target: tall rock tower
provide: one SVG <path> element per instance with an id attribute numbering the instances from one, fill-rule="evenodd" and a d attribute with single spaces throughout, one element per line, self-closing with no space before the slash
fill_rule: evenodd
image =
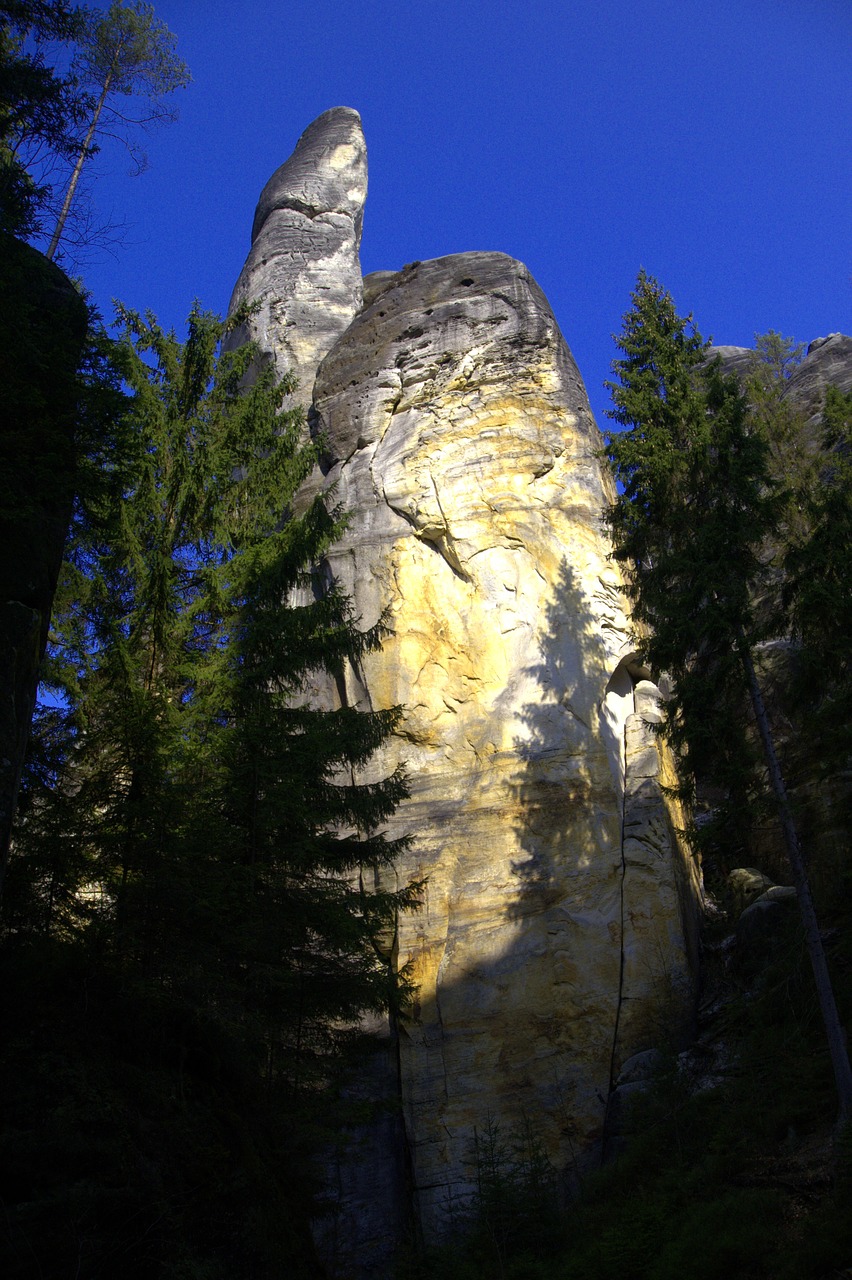
<path id="1" fill-rule="evenodd" d="M 260 304 L 249 325 L 251 336 L 274 358 L 278 372 L 295 374 L 299 384 L 296 400 L 309 407 L 316 367 L 362 306 L 362 279 L 358 257 L 367 187 L 366 147 L 358 113 L 345 107 L 327 110 L 303 132 L 291 157 L 272 175 L 260 195 L 253 222 L 250 251 L 231 298 L 231 313 L 243 301 Z"/>
<path id="2" fill-rule="evenodd" d="M 612 493 L 600 462 L 601 441 L 579 372 L 543 294 L 523 265 L 499 253 L 464 253 L 371 276 L 355 287 L 364 149 L 356 114 L 340 107 L 317 119 L 262 194 L 256 222 L 262 226 L 234 296 L 263 300 L 257 337 L 280 363 L 307 378 L 317 362 L 310 417 L 328 445 L 324 480 L 352 518 L 329 562 L 365 627 L 385 616 L 390 633 L 383 648 L 326 693 L 356 706 L 404 706 L 403 728 L 373 766 L 380 774 L 405 761 L 412 795 L 395 816 L 394 830 L 415 836 L 409 858 L 397 874 L 427 880 L 422 910 L 400 920 L 392 956 L 412 966 L 419 993 L 410 1017 L 400 1027 L 377 1029 L 380 1069 L 373 1081 L 401 1106 L 403 1124 L 377 1123 L 338 1168 L 338 1238 L 353 1248 L 388 1237 L 390 1219 L 410 1202 L 427 1238 L 438 1236 L 471 1191 L 474 1135 L 490 1122 L 507 1138 L 529 1121 L 555 1167 L 570 1178 L 606 1137 L 623 1062 L 687 1021 L 692 1000 L 698 871 L 680 845 L 659 784 L 667 763 L 655 736 L 658 691 L 633 659 L 617 567 L 610 561 L 600 516 Z M 267 234 L 278 266 L 257 247 Z"/>

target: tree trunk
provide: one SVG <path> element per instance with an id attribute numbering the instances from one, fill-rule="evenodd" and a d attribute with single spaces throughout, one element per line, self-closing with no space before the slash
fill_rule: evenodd
<path id="1" fill-rule="evenodd" d="M 52 262 L 64 229 L 82 169 L 89 152 L 99 119 L 102 112 L 113 77 L 112 67 L 105 78 L 104 84 L 84 141 L 78 154 L 72 174 L 46 255 Z"/>
<path id="2" fill-rule="evenodd" d="M 834 1073 L 839 1104 L 838 1125 L 842 1126 L 852 1115 L 852 1071 L 844 1032 L 835 1000 L 804 861 L 783 777 L 775 749 L 765 705 L 754 667 L 750 650 L 742 631 L 738 628 L 736 645 L 746 676 L 779 814 L 787 853 L 794 879 L 809 957 L 812 965 L 819 1004 L 825 1028 Z"/>

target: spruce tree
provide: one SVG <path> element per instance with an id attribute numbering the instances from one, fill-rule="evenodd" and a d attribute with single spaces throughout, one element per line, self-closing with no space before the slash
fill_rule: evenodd
<path id="1" fill-rule="evenodd" d="M 759 815 L 761 791 L 757 751 L 747 731 L 742 710 L 748 699 L 744 673 L 731 643 L 731 627 L 744 628 L 750 645 L 764 637 L 750 608 L 751 592 L 761 573 L 760 539 L 774 517 L 774 498 L 768 480 L 768 455 L 764 439 L 747 428 L 747 404 L 733 380 L 724 378 L 717 364 L 707 368 L 708 346 L 692 323 L 679 317 L 670 296 L 656 281 L 640 272 L 632 310 L 624 317 L 624 332 L 616 341 L 624 356 L 612 364 L 620 382 L 609 384 L 614 405 L 609 415 L 624 429 L 607 437 L 607 455 L 622 493 L 607 515 L 614 542 L 614 555 L 627 569 L 627 589 L 638 631 L 638 642 L 651 666 L 672 676 L 676 695 L 668 705 L 667 730 L 678 752 L 685 800 L 692 803 L 696 778 L 711 779 L 717 794 L 715 820 L 703 828 L 704 840 L 724 844 L 732 858 L 739 859 L 747 846 L 749 826 Z"/>
<path id="2" fill-rule="evenodd" d="M 384 838 L 382 826 L 406 791 L 401 770 L 377 781 L 362 781 L 363 770 L 397 721 L 398 710 L 317 710 L 304 701 L 305 680 L 315 671 L 337 671 L 380 643 L 381 628 L 359 632 L 347 601 L 321 572 L 322 553 L 342 530 L 342 517 L 317 497 L 300 517 L 293 514 L 290 501 L 316 460 L 316 445 L 300 445 L 301 415 L 280 408 L 287 389 L 250 346 L 219 355 L 220 340 L 241 318 L 224 323 L 195 309 L 185 345 L 148 318 L 124 311 L 116 360 L 128 392 L 126 457 L 97 501 L 79 513 L 55 628 L 50 678 L 68 701 L 68 711 L 48 714 L 60 757 L 40 770 L 49 787 L 33 793 L 19 833 L 11 912 L 34 911 L 47 931 L 80 937 L 120 968 L 127 982 L 157 986 L 188 1008 L 201 1009 L 294 1088 L 323 1075 L 359 1013 L 400 999 L 406 980 L 390 971 L 377 940 L 416 896 L 415 886 L 397 889 L 391 869 L 406 840 Z"/>
<path id="3" fill-rule="evenodd" d="M 737 710 L 748 697 L 793 876 L 835 1076 L 842 1120 L 852 1112 L 852 1072 L 833 994 L 802 855 L 753 656 L 769 625 L 764 611 L 754 605 L 765 573 L 763 555 L 780 522 L 785 500 L 772 478 L 768 442 L 735 379 L 725 377 L 689 318 L 681 319 L 663 286 L 642 271 L 617 345 L 624 355 L 612 364 L 619 382 L 609 384 L 614 406 L 610 416 L 625 430 L 607 437 L 606 452 L 621 492 L 607 514 L 616 559 L 624 565 L 641 649 L 649 665 L 674 677 L 674 695 L 666 708 L 666 726 L 679 751 L 688 787 L 703 772 L 718 781 L 743 822 L 754 794 L 754 748 L 747 733 L 737 730 Z"/>
<path id="4" fill-rule="evenodd" d="M 828 387 L 822 420 L 820 450 L 795 492 L 799 513 L 798 536 L 788 546 L 784 560 L 786 601 L 796 642 L 794 692 L 801 715 L 806 757 L 816 784 L 848 777 L 852 762 L 852 666 L 849 655 L 849 638 L 852 633 L 852 589 L 849 572 L 849 549 L 852 544 L 852 394 Z M 848 793 L 844 799 L 847 831 L 850 805 Z"/>

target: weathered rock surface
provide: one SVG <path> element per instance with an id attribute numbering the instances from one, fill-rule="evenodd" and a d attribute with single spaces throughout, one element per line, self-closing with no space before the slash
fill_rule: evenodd
<path id="1" fill-rule="evenodd" d="M 786 395 L 814 421 L 818 421 L 822 411 L 827 387 L 833 385 L 846 394 L 852 391 L 852 337 L 836 332 L 825 338 L 819 338 L 810 343 L 804 360 L 791 377 Z"/>
<path id="2" fill-rule="evenodd" d="M 738 916 L 768 889 L 772 887 L 774 883 L 770 878 L 758 869 L 751 867 L 739 867 L 731 870 L 728 874 L 726 883 L 731 900 L 732 911 Z"/>
<path id="3" fill-rule="evenodd" d="M 316 154 L 327 172 L 326 122 L 355 130 L 354 112 L 321 116 L 260 200 L 258 238 L 234 296 L 264 301 L 258 339 L 284 369 L 297 361 L 303 377 L 325 347 L 314 388 L 312 422 L 327 443 L 325 484 L 351 516 L 345 539 L 328 558 L 365 628 L 384 616 L 389 633 L 382 651 L 315 693 L 327 703 L 404 707 L 401 731 L 372 764 L 378 777 L 404 761 L 413 793 L 395 816 L 391 833 L 411 832 L 415 843 L 396 875 L 427 880 L 422 910 L 400 921 L 394 952 L 411 967 L 420 992 L 410 1018 L 384 1037 L 370 1085 L 403 1115 L 405 1151 L 388 1120 L 356 1135 L 334 1169 L 339 1210 L 323 1237 L 344 1247 L 346 1274 L 380 1274 L 379 1241 L 389 1243 L 410 1194 L 427 1238 L 438 1235 L 472 1190 L 474 1137 L 490 1120 L 507 1137 L 530 1119 L 553 1163 L 570 1178 L 606 1135 L 608 1102 L 622 1064 L 688 1018 L 693 996 L 694 917 L 700 877 L 673 834 L 679 820 L 661 794 L 669 766 L 656 733 L 659 692 L 633 662 L 617 567 L 610 562 L 600 514 L 613 495 L 599 457 L 601 442 L 579 373 L 542 292 L 523 265 L 499 253 L 459 254 L 366 278 L 361 312 L 351 315 L 355 293 L 323 282 L 354 259 L 356 199 L 350 205 L 352 237 L 328 259 L 302 252 L 304 216 L 292 198 L 294 165 L 303 191 L 311 185 L 306 158 Z M 310 352 L 296 350 L 305 316 Z"/>
<path id="4" fill-rule="evenodd" d="M 346 698 L 353 704 L 405 707 L 402 733 L 376 766 L 384 772 L 402 758 L 410 771 L 413 797 L 399 810 L 395 827 L 415 834 L 413 858 L 398 873 L 428 878 L 424 909 L 399 923 L 399 960 L 413 964 L 420 1000 L 399 1041 L 401 1088 L 416 1201 L 426 1234 L 439 1232 L 451 1207 L 471 1191 L 474 1134 L 490 1119 L 508 1132 L 532 1117 L 552 1160 L 563 1169 L 602 1134 L 612 1076 L 623 1058 L 653 1043 L 658 1019 L 682 1019 L 691 989 L 691 944 L 683 912 L 697 885 L 678 848 L 660 791 L 660 755 L 648 723 L 659 719 L 655 698 L 642 686 L 646 719 L 635 711 L 626 617 L 599 518 L 610 493 L 598 459 L 600 440 L 577 369 L 541 291 L 521 264 L 497 253 L 440 258 L 365 282 L 372 301 L 331 351 L 318 372 L 313 406 L 329 447 L 327 482 L 352 517 L 345 541 L 331 554 L 331 565 L 367 626 L 386 611 L 390 634 L 382 650 L 347 678 Z"/>
<path id="5" fill-rule="evenodd" d="M 235 342 L 253 336 L 263 351 L 274 355 L 279 372 L 293 372 L 300 382 L 295 401 L 308 407 L 317 365 L 361 307 L 362 293 L 359 251 L 367 178 L 366 150 L 358 112 L 339 106 L 323 113 L 303 132 L 291 157 L 273 174 L 261 193 L 254 219 L 251 250 L 235 287 L 229 310 L 246 300 L 261 304 L 246 331 L 236 334 Z"/>
<path id="6" fill-rule="evenodd" d="M 806 415 L 812 425 L 817 427 L 821 416 L 827 387 L 832 384 L 845 393 L 852 391 L 852 337 L 836 332 L 826 337 L 816 339 L 809 344 L 805 357 L 792 373 L 784 391 L 784 400 Z M 720 356 L 725 370 L 743 378 L 747 376 L 753 353 L 751 349 L 732 346 L 712 347 L 712 354 Z"/>

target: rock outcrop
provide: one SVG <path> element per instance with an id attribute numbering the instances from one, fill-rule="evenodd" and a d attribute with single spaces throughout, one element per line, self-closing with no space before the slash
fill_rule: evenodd
<path id="1" fill-rule="evenodd" d="M 403 706 L 402 729 L 372 765 L 380 775 L 405 762 L 412 796 L 396 813 L 392 831 L 413 833 L 413 848 L 396 874 L 427 880 L 422 910 L 400 920 L 393 955 L 411 965 L 418 990 L 417 1006 L 400 1028 L 386 1029 L 376 1087 L 402 1106 L 404 1156 L 388 1150 L 392 1126 L 359 1134 L 353 1159 L 338 1169 L 338 1240 L 385 1240 L 400 1209 L 374 1188 L 396 1184 L 402 1166 L 426 1238 L 437 1236 L 473 1190 L 473 1142 L 489 1121 L 507 1136 L 530 1121 L 554 1165 L 571 1177 L 605 1136 L 610 1095 L 623 1061 L 673 1033 L 688 1019 L 692 1001 L 697 870 L 674 837 L 676 823 L 660 786 L 668 766 L 651 727 L 659 721 L 658 692 L 633 661 L 620 583 L 601 525 L 602 508 L 612 497 L 582 379 L 544 296 L 524 266 L 500 253 L 469 253 L 380 273 L 364 280 L 365 306 L 330 348 L 316 375 L 312 416 L 326 443 L 325 483 L 351 516 L 347 534 L 328 559 L 365 627 L 384 617 L 389 632 L 382 650 L 317 695 L 359 706 Z M 266 286 L 266 310 L 277 313 L 282 334 L 323 304 L 308 263 L 294 312 Z M 245 273 L 238 294 L 251 297 L 251 277 Z"/>
<path id="2" fill-rule="evenodd" d="M 801 363 L 794 368 L 783 392 L 783 399 L 806 416 L 811 427 L 817 427 L 821 417 L 827 387 L 833 385 L 847 395 L 852 389 L 852 337 L 838 332 L 811 342 Z M 712 347 L 712 354 L 720 357 L 726 371 L 734 373 L 741 379 L 747 376 L 754 353 L 752 349 L 732 346 Z"/>
<path id="3" fill-rule="evenodd" d="M 86 304 L 65 274 L 35 249 L 5 235 L 0 246 L 0 290 L 10 319 L 0 357 L 0 650 L 3 677 L 0 686 L 0 887 L 3 879 L 23 762 L 36 698 L 41 660 L 47 643 L 50 614 L 72 508 L 77 462 L 77 376 L 88 323 Z"/>
<path id="4" fill-rule="evenodd" d="M 566 1125 L 572 1133 L 574 1157 L 602 1135 L 612 1075 L 622 1058 L 654 1042 L 656 1017 L 683 1019 L 691 985 L 686 903 L 695 886 L 675 844 L 659 785 L 660 755 L 647 723 L 660 717 L 652 700 L 636 711 L 627 620 L 599 518 L 611 494 L 599 462 L 600 441 L 579 373 L 543 295 L 520 262 L 483 252 L 419 263 L 367 286 L 375 297 L 329 354 L 318 372 L 313 404 L 330 451 L 327 481 L 351 516 L 348 535 L 329 560 L 366 626 L 386 611 L 390 633 L 381 652 L 348 677 L 346 696 L 350 703 L 405 707 L 402 733 L 379 767 L 406 761 L 413 795 L 397 814 L 397 827 L 416 833 L 415 857 L 399 872 L 428 878 L 424 910 L 399 923 L 399 958 L 413 965 L 420 1001 L 399 1039 L 402 1091 L 417 1202 L 426 1232 L 438 1231 L 452 1201 L 469 1194 L 473 1137 L 489 1116 L 507 1132 L 532 1116 L 554 1163 L 567 1164 Z"/>
<path id="5" fill-rule="evenodd" d="M 235 287 L 229 308 L 232 313 L 243 300 L 260 304 L 246 329 L 234 336 L 237 342 L 253 336 L 263 351 L 273 356 L 279 372 L 295 374 L 299 384 L 295 399 L 306 407 L 310 404 L 314 373 L 322 358 L 351 321 L 363 302 L 359 252 L 367 178 L 366 148 L 358 112 L 340 106 L 325 112 L 303 132 L 291 157 L 271 177 L 262 191 L 254 216 L 251 250 Z"/>

